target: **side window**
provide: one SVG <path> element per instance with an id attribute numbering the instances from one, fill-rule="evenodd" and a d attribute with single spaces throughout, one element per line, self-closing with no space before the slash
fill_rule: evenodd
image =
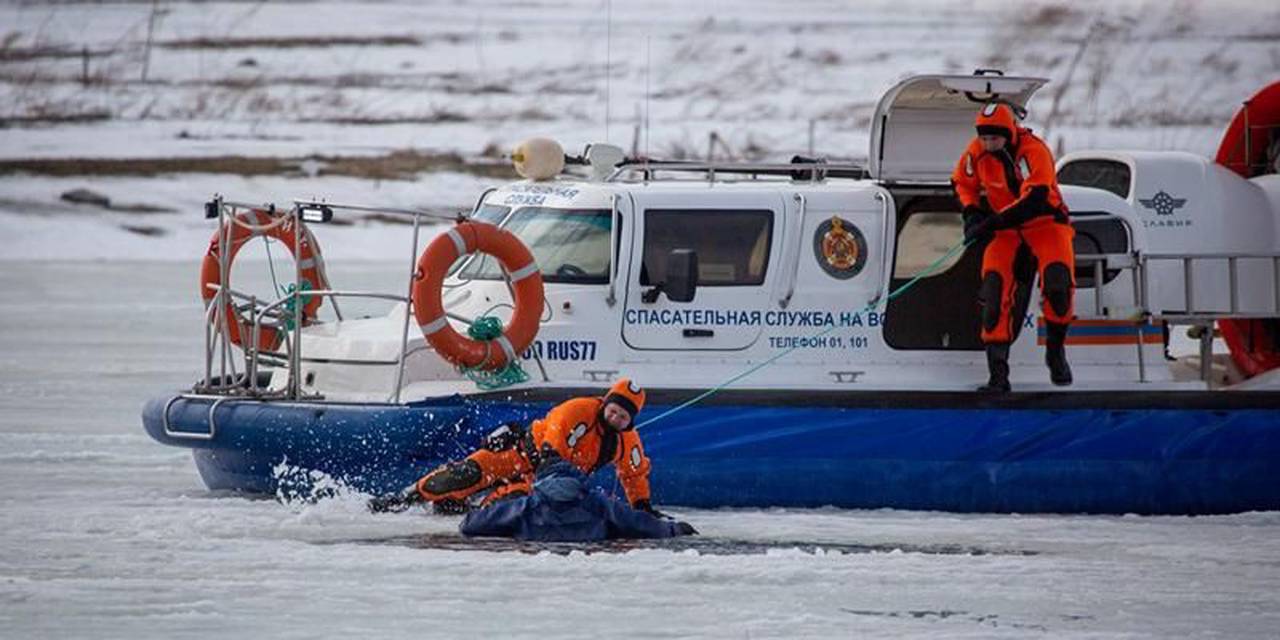
<path id="1" fill-rule="evenodd" d="M 673 249 L 691 249 L 697 252 L 699 269 L 698 286 L 747 286 L 763 284 L 768 266 L 774 212 L 767 210 L 650 210 L 645 211 L 643 259 L 640 275 L 640 284 L 649 286 L 665 278 L 667 257 Z"/>
<path id="2" fill-rule="evenodd" d="M 1088 212 L 1072 212 L 1072 225 L 1076 232 L 1073 242 L 1075 255 L 1128 253 L 1130 249 L 1128 229 L 1120 219 L 1105 215 L 1092 215 Z M 1075 271 L 1077 287 L 1081 289 L 1094 287 L 1094 263 L 1077 260 Z M 1109 283 L 1121 272 L 1116 269 L 1107 269 L 1103 275 L 1103 284 Z"/>
<path id="3" fill-rule="evenodd" d="M 1122 198 L 1127 198 L 1130 191 L 1131 173 L 1127 164 L 1112 160 L 1089 159 L 1072 161 L 1064 165 L 1058 173 L 1059 184 L 1097 188 L 1113 193 Z"/>
<path id="4" fill-rule="evenodd" d="M 893 278 L 911 278 L 919 274 L 943 256 L 963 239 L 962 217 L 953 212 L 940 212 L 918 211 L 911 214 L 904 223 L 898 235 L 898 248 L 894 265 Z M 957 253 L 936 268 L 928 277 L 935 277 L 946 272 L 960 260 L 962 253 Z"/>

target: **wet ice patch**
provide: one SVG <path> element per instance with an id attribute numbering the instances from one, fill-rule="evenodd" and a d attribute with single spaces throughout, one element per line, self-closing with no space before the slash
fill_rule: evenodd
<path id="1" fill-rule="evenodd" d="M 457 534 L 426 533 L 417 535 L 351 540 L 330 540 L 328 544 L 384 545 L 426 550 L 513 552 L 532 554 L 549 553 L 555 555 L 592 554 L 624 554 L 655 550 L 697 556 L 759 555 L 782 558 L 801 556 L 824 557 L 830 555 L 863 554 L 913 554 L 951 556 L 986 556 L 990 555 L 1035 556 L 1038 551 L 1022 549 L 999 549 L 949 544 L 863 543 L 789 540 L 756 540 L 693 536 L 664 539 L 614 540 L 591 542 L 558 542 L 526 541 L 498 538 L 470 538 Z"/>

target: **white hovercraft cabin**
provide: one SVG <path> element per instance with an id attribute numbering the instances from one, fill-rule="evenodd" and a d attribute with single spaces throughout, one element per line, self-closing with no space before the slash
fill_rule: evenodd
<path id="1" fill-rule="evenodd" d="M 530 247 L 542 273 L 547 298 L 536 340 L 523 353 L 533 386 L 581 386 L 607 383 L 621 372 L 673 388 L 706 388 L 790 348 L 795 351 L 734 385 L 741 388 L 967 390 L 984 380 L 977 299 L 980 246 L 955 255 L 894 299 L 885 299 L 961 239 L 959 216 L 948 181 L 955 158 L 972 134 L 973 94 L 996 94 L 1022 106 L 1044 80 L 1012 77 L 926 76 L 909 79 L 890 91 L 878 105 L 866 180 L 858 167 L 641 163 L 598 172 L 597 179 L 557 179 L 514 183 L 484 193 L 471 218 L 508 228 Z M 1245 180 L 1208 160 L 1181 152 L 1082 152 L 1059 160 L 1063 190 L 1076 232 L 1076 314 L 1067 346 L 1077 382 L 1064 391 L 1136 388 L 1204 388 L 1207 379 L 1165 359 L 1162 323 L 1205 324 L 1216 318 L 1277 316 L 1275 180 Z M 334 399 L 386 400 L 394 396 L 404 306 L 384 318 L 309 327 L 302 332 L 301 391 Z M 497 260 L 477 255 L 447 281 L 443 301 L 455 324 L 487 313 L 510 319 L 510 296 Z M 411 331 L 400 398 L 470 392 L 474 387 Z M 1017 390 L 1050 389 L 1037 342 L 1037 293 L 1025 305 L 1023 332 L 1011 351 L 1012 380 Z M 698 271 L 678 301 L 663 286 L 687 260 L 694 253 Z M 284 388 L 290 371 L 280 368 L 270 386 Z M 586 155 L 607 155 L 596 145 Z"/>

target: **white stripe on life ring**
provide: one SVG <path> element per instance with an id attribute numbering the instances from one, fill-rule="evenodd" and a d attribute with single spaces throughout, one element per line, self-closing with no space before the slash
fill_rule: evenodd
<path id="1" fill-rule="evenodd" d="M 307 258 L 309 259 L 300 260 L 297 264 L 298 268 L 304 270 L 313 268 L 316 264 L 315 258 Z"/>
<path id="2" fill-rule="evenodd" d="M 447 319 L 445 316 L 441 316 L 436 319 L 425 324 L 420 325 L 420 328 L 424 336 L 429 336 L 441 330 L 447 326 Z"/>
<path id="3" fill-rule="evenodd" d="M 535 262 L 530 262 L 528 265 L 516 270 L 511 273 L 511 282 L 517 282 L 538 272 L 538 268 Z"/>
<path id="4" fill-rule="evenodd" d="M 468 253 L 465 240 L 456 229 L 451 229 L 446 232 L 448 236 L 453 242 L 457 251 L 457 257 L 461 257 L 467 255 Z"/>
<path id="5" fill-rule="evenodd" d="M 262 219 L 263 214 L 257 210 L 249 210 L 252 218 L 251 224 L 254 225 L 250 230 L 250 237 L 255 237 L 266 233 L 260 228 L 266 224 Z"/>
<path id="6" fill-rule="evenodd" d="M 505 335 L 501 335 L 493 340 L 497 342 L 503 351 L 507 358 L 507 362 L 510 363 L 515 362 L 516 358 L 513 346 Z"/>

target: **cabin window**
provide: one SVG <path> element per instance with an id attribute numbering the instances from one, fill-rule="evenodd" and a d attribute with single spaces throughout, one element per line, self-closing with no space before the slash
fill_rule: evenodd
<path id="1" fill-rule="evenodd" d="M 763 284 L 768 266 L 773 218 L 771 210 L 650 210 L 645 211 L 643 257 L 639 284 L 651 285 L 665 278 L 667 257 L 673 249 L 692 249 L 698 256 L 698 286 L 747 286 Z"/>
<path id="2" fill-rule="evenodd" d="M 920 274 L 944 256 L 963 239 L 963 229 L 962 218 L 953 212 L 937 212 L 921 211 L 908 216 L 898 236 L 899 244 L 893 274 L 893 278 L 911 278 Z M 929 277 L 934 277 L 945 272 L 959 261 L 962 254 L 958 252 L 933 268 Z"/>
<path id="3" fill-rule="evenodd" d="M 1112 160 L 1089 159 L 1072 161 L 1064 165 L 1058 173 L 1059 184 L 1097 188 L 1110 192 L 1122 198 L 1128 198 L 1130 190 L 1131 174 L 1129 166 L 1122 162 Z"/>
<path id="4" fill-rule="evenodd" d="M 1073 242 L 1074 251 L 1077 256 L 1092 254 L 1123 254 L 1129 252 L 1129 235 L 1127 227 L 1123 221 L 1104 213 L 1082 212 L 1072 212 L 1072 225 L 1076 232 Z M 1082 289 L 1094 287 L 1094 266 L 1092 262 L 1078 260 L 1075 269 L 1076 287 Z M 1109 283 L 1120 273 L 1120 269 L 1106 269 L 1103 275 L 1103 284 Z"/>
<path id="5" fill-rule="evenodd" d="M 883 336 L 890 347 L 901 350 L 981 350 L 979 335 L 980 309 L 978 304 L 979 274 L 982 252 L 981 245 L 972 245 L 941 262 L 907 289 L 901 289 L 915 277 L 923 274 L 963 239 L 963 224 L 953 196 L 928 195 L 902 198 L 898 218 L 898 229 L 890 290 L 901 292 L 887 302 L 883 324 Z"/>
<path id="6" fill-rule="evenodd" d="M 604 284 L 609 281 L 612 212 L 608 209 L 558 209 L 539 207 L 527 207 L 516 210 L 502 226 L 517 236 L 531 251 L 541 270 L 543 281 L 550 283 Z M 502 277 L 501 270 L 496 259 L 486 255 L 464 267 L 459 276 L 464 279 L 498 279 Z"/>

